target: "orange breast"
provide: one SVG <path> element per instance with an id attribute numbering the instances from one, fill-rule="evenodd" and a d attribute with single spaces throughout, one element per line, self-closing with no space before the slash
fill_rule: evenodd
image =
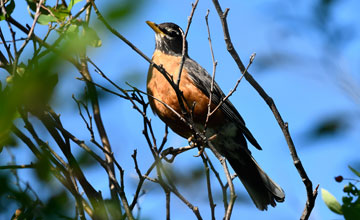
<path id="1" fill-rule="evenodd" d="M 181 110 L 178 99 L 174 90 L 170 84 L 163 75 L 155 68 L 150 67 L 147 80 L 147 91 L 149 95 L 149 101 L 152 109 L 171 129 L 182 137 L 187 138 L 191 136 L 191 131 L 187 125 L 181 121 L 177 115 L 165 105 L 155 99 L 161 100 L 181 115 Z M 208 110 L 209 99 L 201 90 L 197 88 L 189 77 L 185 68 L 185 66 L 182 71 L 180 82 L 180 90 L 182 91 L 188 105 L 188 106 L 192 106 L 195 102 L 195 106 L 192 113 L 195 124 L 205 124 L 205 121 Z M 177 82 L 180 63 L 181 61 L 181 57 L 176 57 L 164 54 L 157 50 L 155 50 L 152 59 L 154 63 L 163 67 L 172 77 L 175 83 Z M 224 123 L 224 114 L 219 110 L 210 118 L 209 127 Z M 211 108 L 216 108 L 213 104 Z M 155 97 L 156 99 L 152 98 L 151 96 Z"/>

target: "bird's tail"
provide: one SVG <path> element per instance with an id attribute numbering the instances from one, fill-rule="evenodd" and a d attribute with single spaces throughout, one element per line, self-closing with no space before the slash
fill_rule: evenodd
<path id="1" fill-rule="evenodd" d="M 280 186 L 272 180 L 270 178 L 260 167 L 252 156 L 244 152 L 236 155 L 229 155 L 226 157 L 232 167 L 245 187 L 251 198 L 255 204 L 258 209 L 263 210 L 267 210 L 267 206 L 270 205 L 274 207 L 276 206 L 276 202 L 283 202 L 285 198 L 284 192 Z"/>

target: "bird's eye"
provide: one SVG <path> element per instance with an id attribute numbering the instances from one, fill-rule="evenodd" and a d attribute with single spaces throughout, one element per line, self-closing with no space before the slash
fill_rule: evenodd
<path id="1" fill-rule="evenodd" d="M 166 28 L 165 30 L 166 34 L 172 37 L 175 37 L 179 35 L 178 31 L 175 30 L 170 28 Z"/>

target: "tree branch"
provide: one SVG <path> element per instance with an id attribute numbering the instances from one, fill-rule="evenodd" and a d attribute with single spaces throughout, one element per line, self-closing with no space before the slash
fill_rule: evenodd
<path id="1" fill-rule="evenodd" d="M 312 183 L 307 174 L 300 160 L 298 155 L 294 144 L 289 132 L 288 124 L 284 122 L 273 100 L 263 89 L 246 69 L 240 58 L 232 44 L 230 36 L 226 18 L 229 11 L 228 7 L 224 12 L 223 12 L 219 3 L 218 0 L 212 0 L 221 21 L 224 35 L 224 39 L 227 47 L 228 52 L 229 52 L 238 66 L 241 72 L 245 73 L 245 78 L 253 87 L 265 101 L 273 113 L 283 133 L 287 143 L 292 158 L 295 166 L 305 186 L 307 193 L 307 200 L 301 219 L 308 219 L 313 208 L 315 204 L 315 200 L 317 196 L 317 188 L 313 191 Z"/>

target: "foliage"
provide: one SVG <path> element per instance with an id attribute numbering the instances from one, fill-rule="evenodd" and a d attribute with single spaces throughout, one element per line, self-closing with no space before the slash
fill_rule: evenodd
<path id="1" fill-rule="evenodd" d="M 102 42 L 96 30 L 89 21 L 89 17 L 85 14 L 92 9 L 90 1 L 78 0 L 60 1 L 26 0 L 29 16 L 34 22 L 30 21 L 31 26 L 27 26 L 16 20 L 19 13 L 15 13 L 17 8 L 14 0 L 8 0 L 0 10 L 0 21 L 9 28 L 9 34 L 0 31 L 1 42 L 4 46 L 4 50 L 0 51 L 0 66 L 7 75 L 6 81 L 0 81 L 0 152 L 12 155 L 10 164 L 1 164 L 0 181 L 2 185 L 0 191 L 0 213 L 7 213 L 13 211 L 13 219 L 36 219 L 75 218 L 84 219 L 88 217 L 106 219 L 109 212 L 115 219 L 120 219 L 122 215 L 122 208 L 116 195 L 107 200 L 103 199 L 87 180 L 83 173 L 82 168 L 105 163 L 103 159 L 82 142 L 77 143 L 83 146 L 84 150 L 75 156 L 72 151 L 70 140 L 72 136 L 62 125 L 60 115 L 54 112 L 51 106 L 59 97 L 53 95 L 58 83 L 64 76 L 62 67 L 66 61 L 72 64 L 84 78 L 89 77 L 88 70 L 83 68 L 86 56 L 85 52 L 87 47 L 100 47 Z M 16 164 L 16 156 L 11 154 L 13 145 L 22 148 L 27 147 L 33 155 L 30 163 L 20 165 Z M 79 109 L 87 112 L 87 116 L 91 117 L 92 111 L 87 107 L 88 101 L 96 99 L 96 92 L 93 84 L 85 83 L 87 98 L 83 101 L 74 100 L 79 104 Z M 126 19 L 128 15 L 136 12 L 141 4 L 128 7 L 133 1 L 123 1 L 128 3 L 122 6 L 117 4 L 116 8 L 121 9 L 121 13 L 117 16 L 112 11 L 113 21 Z M 20 169 L 32 169 L 36 177 L 30 182 L 24 182 Z M 40 195 L 30 186 L 34 184 L 44 184 L 44 189 L 52 191 L 46 196 Z M 34 29 L 48 29 L 41 36 L 35 35 Z M 89 128 L 92 133 L 94 146 L 99 145 L 101 150 L 105 150 L 96 142 L 93 131 Z M 46 129 L 47 134 L 42 130 L 41 125 Z M 60 148 L 60 152 L 56 151 L 56 146 Z M 49 136 L 53 139 L 47 140 Z M 21 16 L 27 13 L 22 12 Z"/>
<path id="2" fill-rule="evenodd" d="M 346 186 L 345 184 L 343 191 L 346 195 L 342 197 L 342 205 L 338 202 L 334 196 L 326 190 L 322 188 L 322 197 L 325 203 L 331 211 L 339 215 L 343 215 L 345 219 L 350 220 L 356 219 L 360 219 L 360 190 L 356 186 L 360 181 L 360 179 L 347 179 L 342 177 L 343 176 L 339 176 L 334 179 L 338 182 L 342 182 L 344 180 L 351 180 Z M 360 173 L 349 165 L 349 169 L 359 178 L 360 178 Z"/>

